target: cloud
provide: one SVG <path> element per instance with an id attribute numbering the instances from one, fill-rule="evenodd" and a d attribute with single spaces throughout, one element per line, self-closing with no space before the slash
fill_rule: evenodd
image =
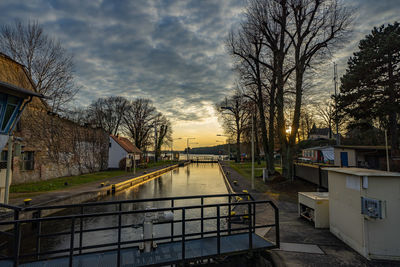
<path id="1" fill-rule="evenodd" d="M 97 98 L 113 95 L 121 95 L 128 98 L 145 97 L 152 99 L 158 109 L 177 121 L 203 120 L 213 116 L 209 111 L 211 106 L 229 93 L 235 77 L 231 69 L 232 62 L 224 47 L 224 41 L 230 29 L 241 20 L 245 0 L 208 0 L 118 1 L 105 0 L 91 1 L 65 1 L 61 0 L 53 1 L 40 0 L 36 1 L 10 0 L 2 0 L 0 4 L 1 11 L 0 24 L 11 23 L 14 19 L 27 20 L 38 20 L 48 34 L 60 40 L 67 51 L 74 55 L 76 80 L 81 89 L 77 97 L 76 105 L 86 105 Z M 345 4 L 353 6 L 357 13 L 354 33 L 349 43 L 341 49 L 335 52 L 333 60 L 338 62 L 339 75 L 343 73 L 347 59 L 356 49 L 359 39 L 363 38 L 374 26 L 395 21 L 400 10 L 397 1 L 347 0 Z M 316 101 L 320 98 L 328 97 L 333 87 L 332 78 L 332 63 L 328 63 L 322 67 L 323 71 L 315 81 L 315 86 L 309 93 Z"/>

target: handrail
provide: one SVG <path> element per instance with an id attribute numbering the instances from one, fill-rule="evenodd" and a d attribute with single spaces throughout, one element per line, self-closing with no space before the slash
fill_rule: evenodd
<path id="1" fill-rule="evenodd" d="M 22 208 L 23 211 L 29 211 L 41 209 L 57 209 L 74 208 L 82 206 L 86 207 L 93 206 L 115 205 L 120 203 L 125 204 L 132 203 L 151 202 L 168 201 L 173 199 L 175 200 L 194 199 L 203 197 L 204 198 L 211 198 L 224 197 L 245 196 L 250 195 L 247 193 L 236 193 L 232 194 L 222 194 L 204 195 L 186 196 L 174 197 L 152 198 L 141 199 L 129 200 L 107 201 L 101 202 L 91 202 L 76 204 L 59 205 L 53 206 L 38 206 Z"/>
<path id="2" fill-rule="evenodd" d="M 191 196 L 175 197 L 121 201 L 90 203 L 71 205 L 66 205 L 60 206 L 81 207 L 80 214 L 46 217 L 40 217 L 40 212 L 48 208 L 51 209 L 55 206 L 24 209 L 17 209 L 15 214 L 19 214 L 20 210 L 40 211 L 36 218 L 28 219 L 21 219 L 17 216 L 12 221 L 0 222 L 0 225 L 9 224 L 14 224 L 14 248 L 13 255 L 6 259 L 14 259 L 14 266 L 17 266 L 20 260 L 24 259 L 29 261 L 36 260 L 42 260 L 56 258 L 55 255 L 60 253 L 62 257 L 68 257 L 71 267 L 75 256 L 73 255 L 93 253 L 90 250 L 96 249 L 96 252 L 112 251 L 116 251 L 118 259 L 117 266 L 121 266 L 120 255 L 121 249 L 129 245 L 150 241 L 175 242 L 182 242 L 182 256 L 181 261 L 185 263 L 185 256 L 186 241 L 211 235 L 216 238 L 218 255 L 221 253 L 221 236 L 245 231 L 248 235 L 249 241 L 249 249 L 252 250 L 253 239 L 253 235 L 256 229 L 264 227 L 276 227 L 275 247 L 279 247 L 279 218 L 278 209 L 272 201 L 268 200 L 255 200 L 247 193 L 241 193 L 237 194 L 226 194 Z M 121 235 L 122 229 L 134 226 L 136 224 L 122 224 L 122 216 L 130 215 L 163 212 L 167 211 L 178 212 L 182 213 L 181 218 L 174 219 L 164 222 L 156 222 L 153 224 L 171 224 L 171 233 L 166 236 L 125 240 L 121 240 Z M 106 243 L 91 245 L 83 245 L 83 233 L 105 231 L 108 230 L 118 230 L 117 242 Z M 37 229 L 35 234 L 37 247 L 28 253 L 20 250 L 20 237 L 21 239 L 20 226 L 23 224 L 29 224 L 36 225 Z M 40 251 L 40 240 L 43 238 L 62 236 L 63 235 L 70 236 L 69 243 L 69 248 L 64 249 Z M 275 216 L 275 221 L 273 224 L 255 225 L 255 217 L 256 205 L 269 205 L 273 208 Z M 102 217 L 117 216 L 118 226 L 91 228 L 83 229 L 83 220 L 87 218 Z M 147 202 L 167 201 L 171 201 L 171 207 L 134 210 L 123 210 L 121 205 L 130 203 Z M 50 233 L 43 233 L 41 227 L 43 221 L 58 220 L 64 222 L 69 230 L 65 231 Z M 83 213 L 83 207 L 102 205 L 104 203 L 107 205 L 118 205 L 118 210 L 110 212 Z M 243 222 L 248 226 L 242 227 L 231 228 L 230 220 L 235 217 L 242 218 L 246 216 L 248 218 L 248 222 Z M 201 200 L 201 205 L 176 206 L 176 200 L 183 199 L 197 199 Z M 230 211 L 232 206 L 242 206 L 247 207 L 242 214 L 232 215 L 230 212 L 225 216 L 226 208 L 222 213 L 222 208 L 228 207 Z M 186 233 L 186 223 L 200 221 L 201 225 L 200 231 Z M 204 204 L 204 199 L 215 197 L 229 197 L 229 201 L 220 203 L 208 204 Z M 204 229 L 204 221 L 209 220 L 216 220 L 216 230 Z M 230 198 L 243 195 L 249 196 L 249 200 L 241 202 L 232 202 Z M 203 211 L 208 208 L 215 208 L 216 214 L 205 217 Z M 201 211 L 201 216 L 197 215 L 192 218 L 188 216 L 187 210 L 197 210 Z M 173 225 L 180 222 L 182 228 L 181 234 L 175 235 Z M 228 220 L 227 228 L 221 227 L 221 220 Z"/>

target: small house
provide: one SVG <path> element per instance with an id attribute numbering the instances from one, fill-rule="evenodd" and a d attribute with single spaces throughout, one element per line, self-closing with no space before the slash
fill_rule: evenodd
<path id="1" fill-rule="evenodd" d="M 135 159 L 136 161 L 140 161 L 142 153 L 129 139 L 116 135 L 110 135 L 109 140 L 109 150 L 108 169 L 115 169 L 120 168 L 120 161 L 123 159 Z"/>
<path id="2" fill-rule="evenodd" d="M 331 129 L 332 128 L 317 128 L 315 123 L 309 133 L 308 139 L 311 140 L 327 140 L 335 138 Z"/>

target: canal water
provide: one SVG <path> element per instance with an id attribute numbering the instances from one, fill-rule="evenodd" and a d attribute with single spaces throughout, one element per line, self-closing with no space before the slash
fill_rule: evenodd
<path id="1" fill-rule="evenodd" d="M 217 163 L 193 163 L 183 167 L 177 168 L 143 184 L 135 186 L 100 199 L 97 201 L 105 201 L 173 197 L 198 195 L 224 194 L 228 193 L 223 177 Z M 122 230 L 122 241 L 140 239 L 142 232 L 140 225 L 143 221 L 143 215 L 129 214 L 122 217 L 122 225 L 133 225 Z M 84 233 L 82 245 L 89 246 L 108 243 L 117 242 L 117 230 L 108 230 Z M 63 249 L 68 249 L 70 245 L 70 235 L 62 235 L 57 237 L 43 238 L 41 241 L 40 250 L 43 251 Z M 83 224 L 85 229 L 89 229 L 118 226 L 118 216 L 105 216 L 99 217 L 86 218 Z M 123 204 L 122 210 L 134 210 L 138 209 L 170 207 L 170 201 L 166 202 L 159 202 L 127 204 Z M 42 233 L 68 232 L 70 228 L 69 224 L 54 222 L 42 223 Z M 29 251 L 35 246 L 36 240 L 34 236 L 34 229 L 30 235 L 28 229 L 26 229 L 22 239 L 23 250 Z M 170 236 L 171 232 L 170 224 L 164 224 L 162 225 L 154 225 L 154 233 L 155 237 Z M 84 213 L 112 212 L 119 208 L 114 205 L 92 207 Z M 195 233 L 200 231 L 200 222 L 186 222 L 186 233 Z M 174 207 L 194 205 L 200 205 L 200 199 L 194 199 L 192 200 L 180 200 L 175 202 Z M 204 231 L 213 231 L 216 227 L 216 220 L 209 220 L 204 222 Z M 188 210 L 186 214 L 186 218 L 200 217 L 200 209 L 197 210 Z M 204 200 L 204 204 L 226 202 L 227 200 L 223 198 L 211 198 Z M 215 216 L 216 212 L 215 208 L 204 209 L 205 217 Z M 181 228 L 180 223 L 176 223 L 174 231 L 174 235 L 181 235 Z M 67 215 L 78 211 L 66 210 L 58 213 L 57 215 Z M 174 220 L 179 220 L 182 212 L 178 211 L 174 215 Z M 221 211 L 221 215 L 226 215 L 228 209 L 224 208 Z M 79 237 L 75 236 L 75 245 L 78 246 Z M 221 229 L 226 228 L 226 224 L 222 222 Z M 75 230 L 79 230 L 78 226 Z"/>

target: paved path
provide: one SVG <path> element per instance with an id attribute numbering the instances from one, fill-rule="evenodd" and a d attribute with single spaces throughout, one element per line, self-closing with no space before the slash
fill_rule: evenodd
<path id="1" fill-rule="evenodd" d="M 149 173 L 169 166 L 172 164 L 167 164 L 150 168 L 138 171 L 135 176 L 132 173 L 104 179 L 84 184 L 78 186 L 68 187 L 64 189 L 41 193 L 37 195 L 32 196 L 31 206 L 42 205 L 50 205 L 54 202 L 58 202 L 60 200 L 65 199 L 84 194 L 90 192 L 94 193 L 102 189 L 100 185 L 102 182 L 112 184 L 116 184 L 132 178 L 140 176 L 146 173 Z M 24 206 L 23 200 L 27 197 L 18 197 L 10 199 L 9 204 L 16 206 Z"/>
<path id="2" fill-rule="evenodd" d="M 371 262 L 367 260 L 330 233 L 329 229 L 316 229 L 309 222 L 298 217 L 297 210 L 297 203 L 285 201 L 276 198 L 276 194 L 272 192 L 262 193 L 250 190 L 251 186 L 250 181 L 242 176 L 233 169 L 229 167 L 227 162 L 222 162 L 222 167 L 235 192 L 240 192 L 245 189 L 249 191 L 256 200 L 272 199 L 279 209 L 280 223 L 280 234 L 281 250 L 267 251 L 276 266 L 399 266 L 399 263 L 381 262 L 375 261 Z M 256 223 L 273 223 L 273 210 L 269 208 L 257 208 L 257 214 Z M 273 228 L 264 235 L 271 240 L 275 240 L 275 230 Z M 235 186 L 233 182 L 235 179 L 239 184 Z"/>

